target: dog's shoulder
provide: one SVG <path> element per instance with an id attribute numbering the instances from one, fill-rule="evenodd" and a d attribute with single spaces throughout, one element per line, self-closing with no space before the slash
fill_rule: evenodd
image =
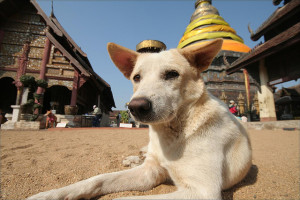
<path id="1" fill-rule="evenodd" d="M 243 125 L 241 124 L 235 116 L 230 113 L 228 108 L 226 104 L 208 92 L 207 93 L 207 98 L 205 103 L 199 103 L 192 107 L 190 112 L 192 113 L 189 118 L 189 124 L 190 128 L 186 128 L 187 133 L 185 134 L 190 134 L 194 132 L 194 130 L 198 130 L 199 133 L 214 134 L 218 131 L 219 136 L 224 135 L 225 136 L 231 134 L 238 134 L 241 132 L 245 132 Z"/>

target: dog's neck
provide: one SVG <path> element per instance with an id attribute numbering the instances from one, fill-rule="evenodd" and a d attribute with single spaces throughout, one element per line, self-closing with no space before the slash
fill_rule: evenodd
<path id="1" fill-rule="evenodd" d="M 207 119 L 207 113 L 210 109 L 209 102 L 211 98 L 210 97 L 211 94 L 206 90 L 204 90 L 203 93 L 199 99 L 186 105 L 182 105 L 179 109 L 175 118 L 168 122 L 155 124 L 151 124 L 150 127 L 152 129 L 156 132 L 160 133 L 161 135 L 165 135 L 172 136 L 175 138 L 188 137 L 187 133 L 188 134 L 191 135 L 199 129 L 199 127 L 206 123 Z"/>

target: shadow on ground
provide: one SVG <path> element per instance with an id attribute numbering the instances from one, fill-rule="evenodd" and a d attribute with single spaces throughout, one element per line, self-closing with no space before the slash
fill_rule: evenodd
<path id="1" fill-rule="evenodd" d="M 239 183 L 232 188 L 229 189 L 222 192 L 222 199 L 225 200 L 233 200 L 233 196 L 234 192 L 240 189 L 241 188 L 246 186 L 255 184 L 257 180 L 258 171 L 258 167 L 256 165 L 252 165 L 246 177 Z"/>

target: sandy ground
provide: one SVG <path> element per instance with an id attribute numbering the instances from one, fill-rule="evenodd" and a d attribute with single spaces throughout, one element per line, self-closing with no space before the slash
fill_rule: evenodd
<path id="1" fill-rule="evenodd" d="M 111 172 L 126 169 L 121 163 L 124 157 L 131 155 L 138 155 L 139 149 L 147 144 L 148 140 L 147 129 L 119 129 L 100 128 L 96 129 L 53 129 L 37 131 L 0 131 L 1 143 L 1 195 L 0 199 L 23 199 L 36 193 L 64 186 L 90 177 L 102 173 Z M 300 199 L 299 188 L 300 172 L 299 159 L 299 131 L 290 131 L 250 130 L 249 132 L 252 143 L 253 153 L 253 166 L 245 179 L 239 184 L 233 188 L 223 192 L 223 199 Z M 152 190 L 144 192 L 124 192 L 98 197 L 101 199 L 109 199 L 122 196 L 167 193 L 176 190 L 175 186 L 169 185 L 160 185 Z"/>

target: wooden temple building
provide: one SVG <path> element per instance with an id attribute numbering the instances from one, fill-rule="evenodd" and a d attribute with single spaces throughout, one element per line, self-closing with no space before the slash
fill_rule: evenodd
<path id="1" fill-rule="evenodd" d="M 269 121 L 276 120 L 276 108 L 272 86 L 281 83 L 292 80 L 297 80 L 300 76 L 300 0 L 284 0 L 282 7 L 278 7 L 272 15 L 254 32 L 252 30 L 251 39 L 256 41 L 263 36 L 265 41 L 257 46 L 248 53 L 244 55 L 230 65 L 232 66 L 227 71 L 228 74 L 232 74 L 237 72 L 241 69 L 246 69 L 251 75 L 260 85 L 258 96 L 261 121 Z M 300 101 L 295 102 L 296 98 L 284 98 L 288 101 L 289 99 L 293 105 L 293 108 L 299 109 Z M 273 0 L 273 4 L 277 6 L 283 1 L 280 0 Z M 284 100 L 278 102 L 278 104 L 282 104 Z M 282 92 L 289 93 L 286 89 Z M 293 114 L 299 115 L 298 111 Z M 280 97 L 284 97 L 282 93 Z M 295 118 L 300 116 L 292 116 Z"/>
<path id="2" fill-rule="evenodd" d="M 240 109 L 240 114 L 244 114 L 248 111 L 255 107 L 255 110 L 258 110 L 258 106 L 256 94 L 258 89 L 258 86 L 255 80 L 250 76 L 248 76 L 247 70 L 237 70 L 237 72 L 231 75 L 226 75 L 226 70 L 230 64 L 251 50 L 248 46 L 244 44 L 243 40 L 236 32 L 220 15 L 218 10 L 212 4 L 212 0 L 197 0 L 195 3 L 195 10 L 191 17 L 190 22 L 185 31 L 178 45 L 178 48 L 184 48 L 188 46 L 201 45 L 211 40 L 218 38 L 223 38 L 223 45 L 221 50 L 215 58 L 212 63 L 206 71 L 202 72 L 202 75 L 208 90 L 215 96 L 219 98 L 227 104 L 233 99 Z"/>
<path id="3" fill-rule="evenodd" d="M 104 113 L 108 114 L 115 105 L 110 85 L 98 75 L 94 71 L 89 61 L 87 56 L 64 29 L 52 12 L 50 18 L 46 15 L 35 0 L 2 0 L 0 3 L 0 100 L 0 109 L 7 114 L 12 112 L 11 105 L 21 105 L 22 85 L 19 78 L 24 74 L 33 76 L 36 79 L 42 79 L 48 81 L 48 86 L 45 90 L 38 88 L 37 93 L 43 94 L 43 105 L 42 114 L 51 109 L 55 109 L 57 114 L 65 114 L 65 106 L 76 107 L 77 114 L 83 114 L 92 111 L 93 105 L 98 105 Z"/>

